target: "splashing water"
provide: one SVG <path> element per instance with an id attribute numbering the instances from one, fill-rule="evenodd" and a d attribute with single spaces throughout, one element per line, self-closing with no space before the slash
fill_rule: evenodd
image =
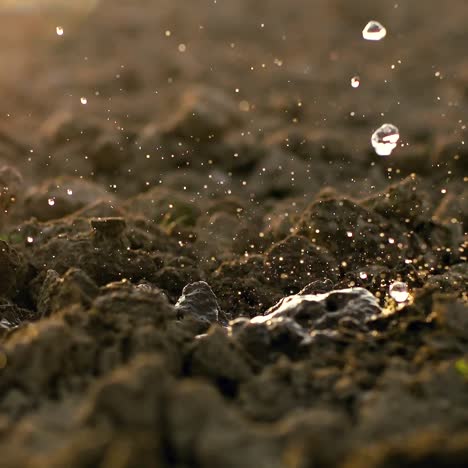
<path id="1" fill-rule="evenodd" d="M 64 30 L 63 27 L 59 26 L 57 26 L 56 29 L 56 33 L 58 36 L 62 36 L 64 34 Z"/>
<path id="2" fill-rule="evenodd" d="M 385 123 L 380 127 L 372 134 L 371 143 L 377 155 L 382 156 L 388 156 L 392 153 L 395 148 L 400 137 L 398 128 L 392 124 Z"/>
<path id="3" fill-rule="evenodd" d="M 351 78 L 351 86 L 354 88 L 358 88 L 360 84 L 360 78 L 359 76 L 355 76 Z"/>
<path id="4" fill-rule="evenodd" d="M 385 27 L 380 23 L 373 20 L 368 22 L 368 23 L 362 31 L 362 35 L 365 40 L 375 41 L 379 41 L 385 37 L 387 32 Z"/>
<path id="5" fill-rule="evenodd" d="M 398 303 L 405 302 L 408 300 L 409 295 L 408 286 L 406 283 L 402 282 L 394 282 L 390 285 L 389 289 L 389 293 L 392 298 Z"/>

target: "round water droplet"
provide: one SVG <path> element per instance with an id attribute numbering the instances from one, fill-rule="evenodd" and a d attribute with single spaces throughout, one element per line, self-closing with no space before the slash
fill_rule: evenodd
<path id="1" fill-rule="evenodd" d="M 395 282 L 390 285 L 389 289 L 389 293 L 392 298 L 398 303 L 405 302 L 408 300 L 409 295 L 408 286 L 406 283 L 402 282 Z"/>
<path id="2" fill-rule="evenodd" d="M 48 201 L 49 206 L 54 206 L 55 204 L 55 200 L 53 198 L 49 198 Z"/>
<path id="3" fill-rule="evenodd" d="M 29 236 L 28 236 L 26 240 L 27 240 L 28 243 L 33 243 L 34 241 L 33 237 Z"/>
<path id="4" fill-rule="evenodd" d="M 67 189 L 67 194 L 71 196 L 73 193 L 72 189 Z"/>
<path id="5" fill-rule="evenodd" d="M 360 278 L 364 280 L 365 279 L 367 279 L 367 273 L 363 272 L 360 272 L 359 274 Z"/>
<path id="6" fill-rule="evenodd" d="M 86 105 L 87 103 L 88 102 L 86 97 L 81 97 L 80 102 L 81 100 L 81 104 Z"/>
<path id="7" fill-rule="evenodd" d="M 384 38 L 387 32 L 385 27 L 380 23 L 374 20 L 368 22 L 368 23 L 363 30 L 362 33 L 364 39 L 372 41 L 378 41 Z"/>
<path id="8" fill-rule="evenodd" d="M 354 88 L 358 88 L 360 84 L 360 78 L 359 76 L 355 76 L 351 78 L 351 86 Z"/>
<path id="9" fill-rule="evenodd" d="M 64 30 L 63 27 L 59 26 L 57 26 L 56 29 L 56 33 L 58 36 L 62 36 L 64 34 Z"/>
<path id="10" fill-rule="evenodd" d="M 376 153 L 380 156 L 389 156 L 395 148 L 400 137 L 398 128 L 396 126 L 386 123 L 388 124 L 384 124 L 379 128 L 372 134 L 371 142 L 374 149 Z"/>

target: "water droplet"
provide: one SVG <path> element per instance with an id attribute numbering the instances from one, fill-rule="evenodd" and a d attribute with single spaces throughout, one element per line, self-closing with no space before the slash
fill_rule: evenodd
<path id="1" fill-rule="evenodd" d="M 53 198 L 49 198 L 48 201 L 49 206 L 54 206 L 55 204 L 55 200 Z"/>
<path id="2" fill-rule="evenodd" d="M 28 236 L 26 240 L 27 240 L 28 243 L 33 243 L 34 239 L 32 238 L 34 237 Z"/>
<path id="3" fill-rule="evenodd" d="M 67 194 L 71 196 L 73 193 L 72 189 L 67 189 Z"/>
<path id="4" fill-rule="evenodd" d="M 365 279 L 367 279 L 367 273 L 363 272 L 360 272 L 359 274 L 360 278 L 364 280 Z"/>
<path id="5" fill-rule="evenodd" d="M 360 84 L 360 78 L 359 76 L 355 76 L 351 78 L 351 86 L 354 88 L 358 88 Z"/>
<path id="6" fill-rule="evenodd" d="M 379 128 L 372 134 L 371 143 L 374 148 L 376 153 L 380 156 L 389 156 L 395 148 L 400 137 L 398 128 L 396 126 L 386 123 L 388 124 L 384 124 Z"/>
<path id="7" fill-rule="evenodd" d="M 408 300 L 409 294 L 408 290 L 408 286 L 406 283 L 402 282 L 395 282 L 390 285 L 389 289 L 389 293 L 392 298 L 398 303 L 405 302 Z"/>
<path id="8" fill-rule="evenodd" d="M 59 26 L 57 26 L 56 29 L 56 33 L 58 36 L 62 36 L 64 34 L 64 30 L 63 27 Z"/>
<path id="9" fill-rule="evenodd" d="M 368 23 L 363 30 L 362 33 L 364 39 L 372 41 L 378 41 L 384 38 L 387 32 L 385 27 L 380 23 L 373 20 L 368 22 Z"/>
<path id="10" fill-rule="evenodd" d="M 82 103 L 80 104 L 86 105 L 87 103 L 88 102 L 86 97 L 81 97 L 80 102 Z"/>

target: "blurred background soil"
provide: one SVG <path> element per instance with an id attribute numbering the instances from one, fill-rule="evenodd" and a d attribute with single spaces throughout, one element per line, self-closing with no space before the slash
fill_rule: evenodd
<path id="1" fill-rule="evenodd" d="M 197 0 L 80 0 L 0 0 L 0 246 L 0 465 L 7 467 L 293 467 L 463 467 L 468 465 L 468 349 L 466 236 L 467 232 L 468 5 L 465 0 L 378 0 Z M 355 286 L 367 288 L 383 310 L 360 323 L 347 295 L 320 312 L 331 321 L 324 329 L 286 317 L 263 324 L 255 320 L 283 297 L 301 292 L 322 293 Z M 387 121 L 400 129 L 400 143 L 390 157 L 377 157 L 369 143 L 373 131 Z M 411 291 L 411 302 L 398 306 L 387 294 L 394 280 L 406 281 Z M 361 30 L 373 18 L 386 26 L 387 36 L 379 42 L 364 41 Z M 335 323 L 332 313 L 338 311 L 346 320 Z M 349 83 L 355 75 L 361 80 L 357 89 Z"/>

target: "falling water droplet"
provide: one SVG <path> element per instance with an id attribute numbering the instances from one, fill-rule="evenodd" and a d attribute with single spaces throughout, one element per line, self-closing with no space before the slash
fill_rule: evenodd
<path id="1" fill-rule="evenodd" d="M 409 296 L 408 287 L 406 283 L 402 282 L 394 282 L 390 285 L 389 289 L 389 293 L 392 298 L 398 303 L 405 302 L 407 301 Z"/>
<path id="2" fill-rule="evenodd" d="M 360 278 L 364 280 L 364 279 L 368 279 L 366 278 L 368 277 L 366 272 L 360 272 L 359 274 Z"/>
<path id="3" fill-rule="evenodd" d="M 378 41 L 384 38 L 387 32 L 385 27 L 380 23 L 373 20 L 368 22 L 368 23 L 363 30 L 362 33 L 364 39 L 372 41 Z"/>
<path id="4" fill-rule="evenodd" d="M 58 36 L 62 36 L 64 34 L 64 30 L 63 27 L 59 26 L 57 26 L 56 29 L 56 33 Z"/>
<path id="5" fill-rule="evenodd" d="M 360 78 L 359 76 L 355 76 L 351 78 L 351 86 L 354 88 L 358 88 L 360 84 Z"/>
<path id="6" fill-rule="evenodd" d="M 49 198 L 48 201 L 49 206 L 54 206 L 55 204 L 55 200 L 53 198 Z"/>
<path id="7" fill-rule="evenodd" d="M 81 97 L 80 102 L 81 100 L 81 104 L 86 105 L 87 103 L 88 102 L 86 97 Z"/>
<path id="8" fill-rule="evenodd" d="M 374 148 L 376 153 L 380 156 L 389 156 L 395 148 L 400 137 L 398 128 L 391 124 L 385 123 L 372 134 L 371 143 Z"/>
<path id="9" fill-rule="evenodd" d="M 33 237 L 29 236 L 28 236 L 26 240 L 27 240 L 28 243 L 33 243 L 34 241 Z"/>
<path id="10" fill-rule="evenodd" d="M 72 189 L 67 189 L 67 194 L 71 196 L 73 193 Z"/>

